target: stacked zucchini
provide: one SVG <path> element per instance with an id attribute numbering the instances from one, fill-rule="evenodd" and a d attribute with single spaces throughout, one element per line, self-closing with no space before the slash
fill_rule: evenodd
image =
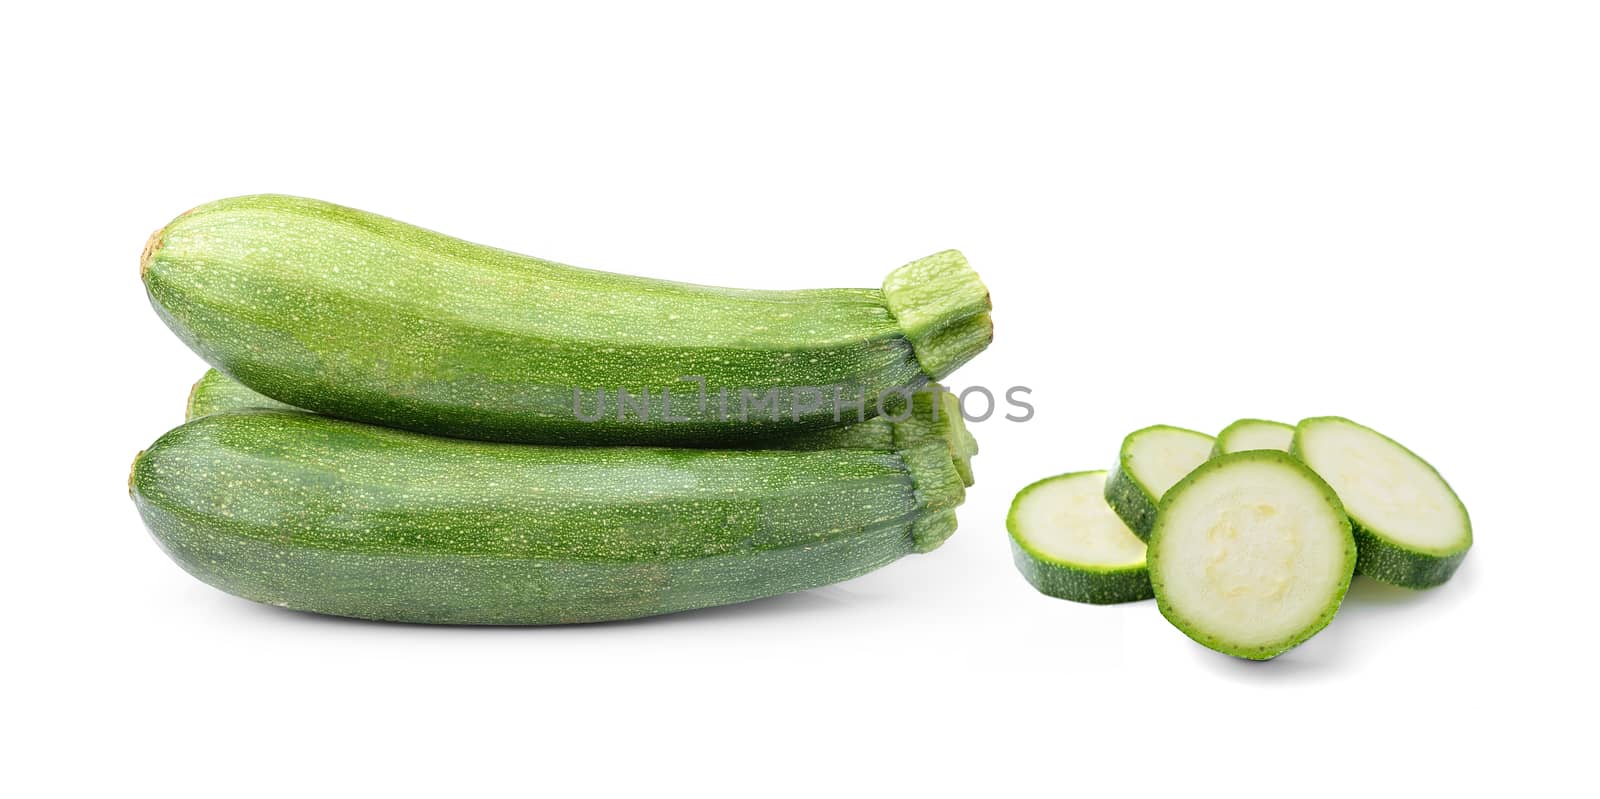
<path id="1" fill-rule="evenodd" d="M 1238 420 L 1215 436 L 1160 424 L 1127 435 L 1112 473 L 1084 472 L 1049 478 L 1022 489 L 1007 519 L 1015 560 L 1024 577 L 1044 594 L 1081 602 L 1112 603 L 1155 598 L 1162 614 L 1191 638 L 1215 650 L 1249 659 L 1270 659 L 1304 642 L 1332 620 L 1355 573 L 1409 589 L 1431 588 L 1450 579 L 1473 542 L 1469 516 L 1455 493 L 1428 463 L 1392 439 L 1341 417 L 1314 417 L 1293 425 L 1257 419 Z"/>
<path id="2" fill-rule="evenodd" d="M 953 532 L 976 450 L 953 397 L 935 383 L 981 351 L 992 338 L 988 293 L 959 253 L 950 250 L 900 267 L 877 289 L 753 291 L 705 287 L 583 270 L 472 244 L 354 209 L 293 197 L 251 195 L 197 207 L 153 235 L 141 258 L 141 275 L 157 314 L 213 367 L 190 392 L 187 421 L 138 454 L 129 491 L 154 538 L 183 569 L 217 588 L 254 601 L 320 613 L 393 621 L 472 624 L 552 624 L 626 619 L 743 601 L 843 581 L 941 543 Z"/>

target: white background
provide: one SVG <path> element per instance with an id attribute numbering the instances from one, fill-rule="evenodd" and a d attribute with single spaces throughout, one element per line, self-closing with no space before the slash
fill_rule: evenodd
<path id="1" fill-rule="evenodd" d="M 2 21 L 6 351 L 4 779 L 15 796 L 155 788 L 163 795 L 471 793 L 1008 794 L 1437 795 L 1451 788 L 1592 791 L 1595 642 L 1595 278 L 1600 252 L 1600 24 L 1588 3 L 1122 3 L 1042 7 L 842 4 L 588 5 L 490 12 L 459 3 L 338 10 L 332 2 L 152 7 L 29 4 Z M 142 528 L 123 486 L 131 456 L 181 419 L 184 392 L 204 367 L 150 312 L 134 264 L 148 233 L 199 202 L 258 191 L 311 195 L 566 263 L 708 283 L 758 287 L 875 286 L 891 267 L 946 247 L 962 248 L 994 295 L 995 344 L 950 383 L 1033 387 L 1037 419 L 976 425 L 983 450 L 958 534 L 944 547 L 843 585 L 734 607 L 628 623 L 549 629 L 420 628 L 319 618 L 251 604 L 201 585 L 167 560 Z M 1157 421 L 1213 431 L 1240 415 L 1285 419 L 1333 413 L 1385 430 L 1434 462 L 1472 510 L 1477 544 L 1454 582 L 1418 595 L 1359 581 L 1331 627 L 1276 662 L 1246 664 L 1202 649 L 1164 622 L 1152 603 L 1093 608 L 1040 597 L 1012 569 L 1002 520 L 1013 492 L 1041 475 L 1109 466 L 1123 433 Z"/>

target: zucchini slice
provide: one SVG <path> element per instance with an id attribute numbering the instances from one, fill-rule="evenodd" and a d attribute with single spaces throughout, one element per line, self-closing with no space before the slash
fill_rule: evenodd
<path id="1" fill-rule="evenodd" d="M 1105 486 L 1105 498 L 1108 504 L 1138 537 L 1148 541 L 1160 499 L 1169 488 L 1209 458 L 1215 441 L 1211 436 L 1196 431 L 1164 425 L 1155 425 L 1131 433 L 1123 441 L 1116 467 L 1111 472 Z"/>
<path id="2" fill-rule="evenodd" d="M 1026 580 L 1042 593 L 1054 597 L 1092 604 L 1110 604 L 1148 599 L 1153 595 L 1145 562 L 1145 545 L 1104 502 L 1105 471 L 1085 471 L 1046 478 L 1021 489 L 1012 504 L 1006 521 L 1015 563 Z"/>
<path id="3" fill-rule="evenodd" d="M 1252 450 L 1275 450 L 1289 452 L 1296 427 L 1280 422 L 1258 419 L 1240 419 L 1227 426 L 1217 436 L 1211 457 L 1229 453 Z"/>
<path id="4" fill-rule="evenodd" d="M 1353 522 L 1359 555 L 1356 572 L 1389 584 L 1414 589 L 1430 588 L 1446 582 L 1461 564 L 1473 542 L 1469 514 L 1453 490 L 1430 464 L 1397 442 L 1369 428 L 1340 417 L 1316 417 L 1300 421 L 1293 440 L 1293 453 L 1333 486 Z"/>
<path id="5" fill-rule="evenodd" d="M 1355 567 L 1357 552 L 1350 524 L 1337 495 L 1319 476 L 1288 454 L 1270 450 L 1255 450 L 1219 456 L 1196 469 L 1164 495 L 1146 554 L 1153 588 L 1161 614 L 1192 639 L 1219 652 L 1255 660 L 1272 658 L 1308 640 L 1331 620 L 1345 595 Z"/>

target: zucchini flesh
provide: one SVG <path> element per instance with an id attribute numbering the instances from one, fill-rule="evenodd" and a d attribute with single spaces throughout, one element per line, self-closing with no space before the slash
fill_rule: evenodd
<path id="1" fill-rule="evenodd" d="M 1448 484 L 1430 464 L 1400 444 L 1378 432 L 1341 417 L 1317 417 L 1300 421 L 1293 440 L 1293 453 L 1326 480 L 1339 495 L 1353 523 L 1359 552 L 1357 573 L 1400 587 L 1423 589 L 1445 583 L 1460 566 L 1472 544 L 1471 522 L 1465 507 Z"/>
<path id="2" fill-rule="evenodd" d="M 1155 521 L 1158 505 L 1167 490 L 1209 458 L 1215 441 L 1211 436 L 1196 431 L 1165 425 L 1155 425 L 1130 433 L 1123 441 L 1117 462 L 1106 482 L 1105 498 L 1108 504 L 1138 537 L 1147 541 Z"/>
<path id="3" fill-rule="evenodd" d="M 1290 452 L 1295 426 L 1279 422 L 1259 419 L 1240 419 L 1230 424 L 1217 434 L 1212 453 L 1213 457 L 1234 452 L 1262 449 Z"/>
<path id="4" fill-rule="evenodd" d="M 823 449 L 863 449 L 886 450 L 904 449 L 929 440 L 939 440 L 948 444 L 957 470 L 966 486 L 974 484 L 971 460 L 978 452 L 977 442 L 966 427 L 957 397 L 936 383 L 913 395 L 909 416 L 902 408 L 891 417 L 879 417 L 852 424 L 795 434 L 751 443 L 749 448 L 810 450 Z M 221 412 L 252 409 L 299 410 L 252 390 L 215 369 L 209 369 L 192 387 L 187 403 L 186 420 Z"/>
<path id="5" fill-rule="evenodd" d="M 949 373 L 984 349 L 992 337 L 988 292 L 958 251 L 945 251 L 895 269 L 878 289 L 763 291 L 715 288 L 586 270 L 477 245 L 365 212 L 307 199 L 262 194 L 214 202 L 189 211 L 152 236 L 141 259 L 141 274 L 153 306 L 170 328 L 209 363 L 258 392 L 294 406 L 342 418 L 449 436 L 534 443 L 723 445 L 858 420 L 852 401 L 863 400 L 862 415 L 877 415 L 877 398 L 896 388 L 916 389 Z"/>
<path id="6" fill-rule="evenodd" d="M 129 490 L 149 529 L 175 562 L 206 583 L 253 601 L 327 614 L 393 621 L 464 624 L 556 624 L 633 618 L 737 602 L 825 585 L 864 574 L 907 554 L 935 549 L 954 529 L 954 510 L 965 494 L 945 443 L 931 441 L 895 453 L 863 450 L 751 451 L 526 446 L 439 438 L 297 412 L 261 410 L 218 413 L 196 419 L 164 435 L 134 461 Z"/>
<path id="7" fill-rule="evenodd" d="M 1192 639 L 1219 652 L 1250 659 L 1268 659 L 1295 647 L 1322 629 L 1334 616 L 1346 592 L 1357 560 L 1350 522 L 1336 494 L 1322 479 L 1288 454 L 1271 450 L 1254 450 L 1220 456 L 1200 466 L 1165 494 L 1149 544 L 1148 563 L 1157 605 L 1165 617 Z"/>
<path id="8" fill-rule="evenodd" d="M 1120 603 L 1148 599 L 1153 595 L 1145 560 L 1146 547 L 1108 506 L 1104 499 L 1105 471 L 1085 471 L 1046 478 L 1023 488 L 1013 501 L 1006 520 L 1015 562 L 1025 579 L 1040 592 L 1053 597 L 1094 604 Z"/>

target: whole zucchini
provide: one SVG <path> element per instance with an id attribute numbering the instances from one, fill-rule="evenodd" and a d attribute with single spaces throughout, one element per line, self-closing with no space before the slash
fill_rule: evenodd
<path id="1" fill-rule="evenodd" d="M 903 449 L 926 440 L 939 440 L 949 444 L 954 464 L 966 486 L 974 483 L 971 460 L 978 452 L 977 442 L 966 428 L 956 396 L 933 383 L 926 390 L 914 394 L 909 415 L 902 407 L 890 417 L 879 417 L 848 425 L 798 433 L 751 443 L 751 448 L 792 449 L 869 449 L 886 450 Z M 249 409 L 299 410 L 254 391 L 214 369 L 209 369 L 191 388 L 186 407 L 186 421 L 218 412 Z"/>
<path id="2" fill-rule="evenodd" d="M 246 410 L 205 415 L 167 433 L 135 459 L 129 490 L 149 530 L 177 563 L 207 584 L 254 601 L 327 614 L 392 621 L 473 624 L 552 624 L 626 619 L 731 603 L 825 585 L 867 573 L 912 552 L 930 551 L 951 534 L 964 490 L 944 441 L 928 441 L 898 452 L 863 450 L 753 451 L 531 446 L 440 438 L 285 410 Z"/>
<path id="3" fill-rule="evenodd" d="M 310 199 L 261 194 L 213 202 L 186 213 L 152 236 L 141 258 L 141 275 L 157 312 L 178 335 L 212 365 L 260 393 L 295 406 L 348 419 L 443 435 L 530 443 L 723 444 L 856 420 L 855 401 L 872 417 L 885 391 L 917 387 L 944 376 L 985 348 L 992 337 L 987 291 L 958 251 L 945 251 L 898 268 L 876 289 L 764 291 L 715 288 L 579 269 L 463 241 L 373 214 Z"/>

